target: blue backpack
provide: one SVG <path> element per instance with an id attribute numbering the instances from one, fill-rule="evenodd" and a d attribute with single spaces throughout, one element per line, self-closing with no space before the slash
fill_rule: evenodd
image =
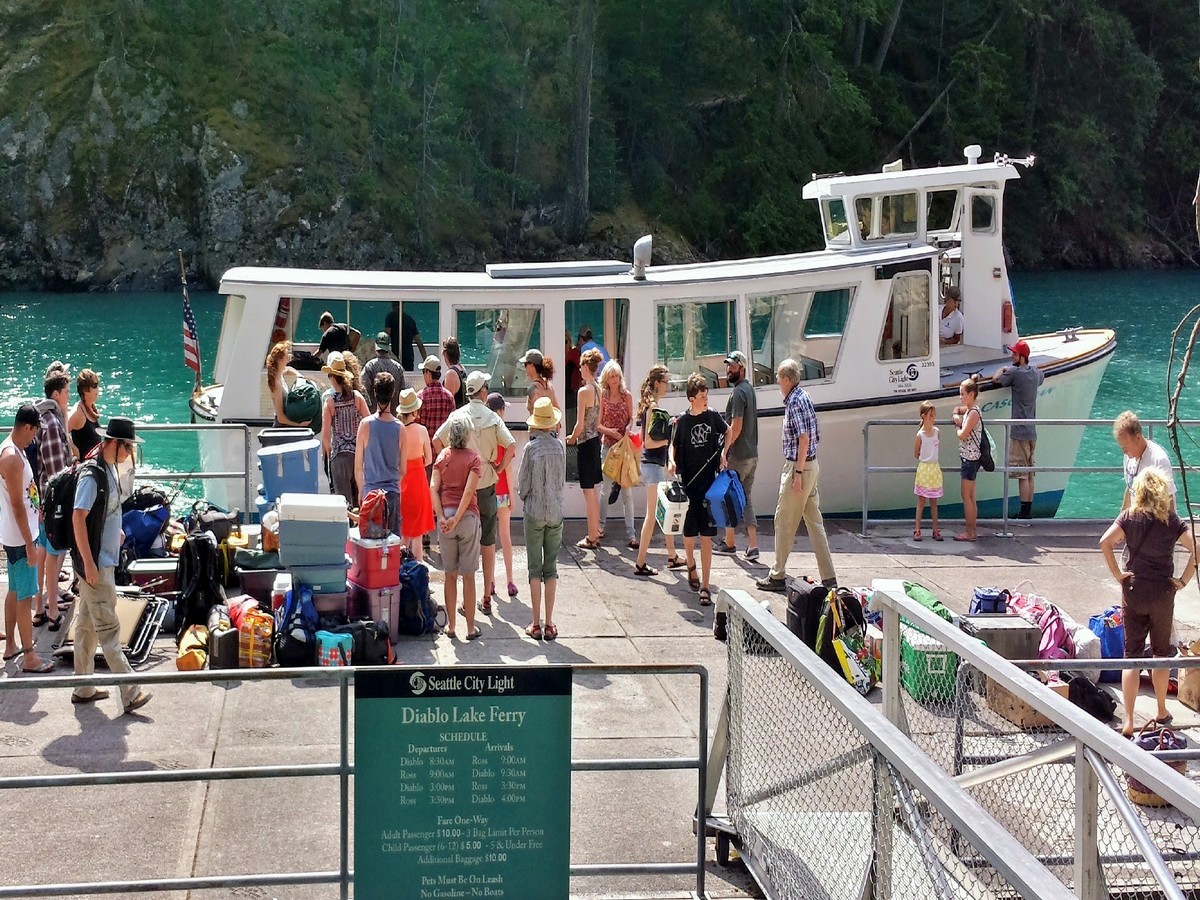
<path id="1" fill-rule="evenodd" d="M 287 592 L 284 603 L 276 613 L 274 644 L 276 662 L 282 667 L 311 666 L 317 663 L 317 645 L 316 634 L 318 622 L 318 615 L 313 601 L 311 587 L 303 586 Z"/>
<path id="2" fill-rule="evenodd" d="M 421 563 L 411 559 L 403 563 L 400 570 L 400 596 L 398 620 L 395 626 L 397 633 L 409 635 L 420 635 L 438 632 L 437 616 L 438 608 L 430 595 L 428 569 Z"/>

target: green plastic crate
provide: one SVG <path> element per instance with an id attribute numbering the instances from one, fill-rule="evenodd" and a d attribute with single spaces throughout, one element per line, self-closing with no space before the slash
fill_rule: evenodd
<path id="1" fill-rule="evenodd" d="M 912 698 L 920 703 L 937 702 L 949 702 L 953 699 L 959 659 L 957 654 L 949 650 L 940 642 L 917 629 L 901 624 L 901 684 Z"/>

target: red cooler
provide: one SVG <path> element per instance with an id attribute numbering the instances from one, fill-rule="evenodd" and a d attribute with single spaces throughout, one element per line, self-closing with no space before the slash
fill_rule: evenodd
<path id="1" fill-rule="evenodd" d="M 346 544 L 346 551 L 351 561 L 348 579 L 361 587 L 371 589 L 397 586 L 400 581 L 401 554 L 402 541 L 398 536 L 390 535 L 385 539 L 364 539 L 353 533 Z"/>

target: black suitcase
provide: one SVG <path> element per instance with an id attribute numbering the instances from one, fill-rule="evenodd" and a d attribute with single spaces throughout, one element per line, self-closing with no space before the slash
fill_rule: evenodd
<path id="1" fill-rule="evenodd" d="M 828 594 L 829 588 L 805 578 L 796 578 L 788 577 L 787 582 L 787 628 L 812 650 L 816 649 L 821 613 Z"/>
<path id="2" fill-rule="evenodd" d="M 231 626 L 227 628 L 219 628 L 209 632 L 209 654 L 208 665 L 209 669 L 235 669 L 239 667 L 239 632 Z"/>

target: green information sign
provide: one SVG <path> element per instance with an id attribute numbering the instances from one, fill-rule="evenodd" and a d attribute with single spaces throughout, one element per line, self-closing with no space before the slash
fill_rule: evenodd
<path id="1" fill-rule="evenodd" d="M 571 668 L 547 666 L 517 667 L 508 666 L 410 671 L 381 669 L 357 672 L 355 678 L 354 893 L 357 900 L 441 900 L 445 898 L 507 898 L 511 900 L 558 900 L 569 895 L 571 706 Z"/>

